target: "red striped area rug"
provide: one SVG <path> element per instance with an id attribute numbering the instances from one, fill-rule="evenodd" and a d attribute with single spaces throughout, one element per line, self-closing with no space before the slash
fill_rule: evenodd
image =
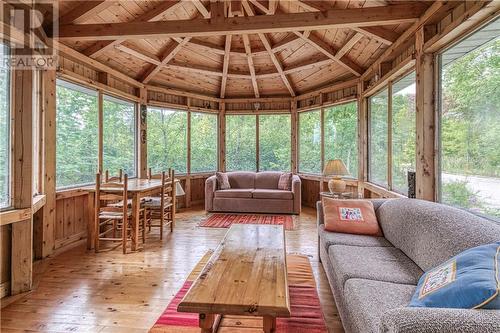
<path id="1" fill-rule="evenodd" d="M 285 230 L 293 230 L 293 220 L 292 216 L 288 215 L 269 215 L 247 214 L 222 214 L 218 213 L 212 215 L 205 220 L 200 223 L 200 227 L 228 228 L 233 224 L 257 224 L 280 225 L 284 225 Z"/>
<path id="2" fill-rule="evenodd" d="M 328 333 L 321 308 L 314 278 L 309 260 L 307 256 L 293 254 L 287 256 L 287 266 L 291 313 L 291 318 L 277 318 L 276 333 Z M 154 333 L 197 333 L 201 331 L 198 325 L 198 314 L 177 312 L 177 307 L 180 302 L 209 259 L 212 253 L 208 252 L 196 266 L 188 278 L 149 332 Z M 223 316 L 216 333 L 233 333 L 237 332 L 254 333 L 263 333 L 262 318 L 258 317 L 238 316 L 228 316 Z"/>

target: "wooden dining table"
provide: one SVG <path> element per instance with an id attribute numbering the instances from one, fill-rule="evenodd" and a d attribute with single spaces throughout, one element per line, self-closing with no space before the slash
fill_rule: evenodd
<path id="1" fill-rule="evenodd" d="M 129 198 L 132 199 L 132 214 L 131 251 L 138 251 L 139 237 L 140 213 L 140 202 L 141 198 L 156 194 L 160 191 L 162 184 L 161 179 L 149 179 L 133 178 L 128 180 L 128 190 Z M 94 249 L 95 245 L 96 224 L 94 215 L 95 203 L 95 185 L 83 187 L 84 190 L 88 191 L 89 198 L 88 202 L 89 206 L 89 211 L 88 226 L 87 249 L 91 250 Z M 172 220 L 174 217 L 176 206 L 176 201 L 174 197 L 172 200 Z M 110 191 L 117 190 L 117 189 L 101 187 L 102 190 Z M 180 182 L 175 178 L 174 183 Z M 175 189 L 173 193 L 175 197 Z"/>

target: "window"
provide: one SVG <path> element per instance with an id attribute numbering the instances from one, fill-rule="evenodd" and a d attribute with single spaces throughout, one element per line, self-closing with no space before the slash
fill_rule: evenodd
<path id="1" fill-rule="evenodd" d="M 9 69 L 0 65 L 0 208 L 10 206 L 10 126 L 9 122 L 10 120 L 10 73 Z M 4 45 L 0 43 L 0 56 L 4 57 L 9 54 L 8 48 Z"/>
<path id="2" fill-rule="evenodd" d="M 259 171 L 291 171 L 291 119 L 290 115 L 259 115 Z"/>
<path id="3" fill-rule="evenodd" d="M 200 113 L 192 112 L 191 115 L 191 168 L 190 172 L 193 173 L 216 171 L 218 163 L 218 141 L 217 136 L 218 132 L 217 127 L 217 114 Z"/>
<path id="4" fill-rule="evenodd" d="M 187 112 L 179 110 L 152 108 L 148 108 L 147 121 L 147 144 L 148 166 L 156 173 L 167 170 L 169 168 L 173 168 L 176 173 L 187 173 Z"/>
<path id="5" fill-rule="evenodd" d="M 341 159 L 345 164 L 351 175 L 357 179 L 358 160 L 357 141 L 357 102 L 349 103 L 335 106 L 324 109 L 324 149 L 325 161 L 333 159 Z"/>
<path id="6" fill-rule="evenodd" d="M 106 95 L 103 95 L 103 170 L 107 170 L 113 175 L 117 174 L 120 168 L 129 177 L 136 177 L 136 112 L 135 103 L 130 102 Z"/>
<path id="7" fill-rule="evenodd" d="M 441 54 L 441 111 L 440 132 L 441 138 L 440 193 L 442 202 L 492 216 L 500 217 L 500 95 L 498 90 L 500 73 L 500 39 L 498 34 L 500 19 L 490 24 Z"/>
<path id="8" fill-rule="evenodd" d="M 56 102 L 56 187 L 60 188 L 85 184 L 94 182 L 98 163 L 98 103 L 97 92 L 69 82 L 57 79 Z"/>
<path id="9" fill-rule="evenodd" d="M 369 98 L 368 102 L 369 108 L 369 180 L 372 182 L 385 187 L 388 187 L 388 112 L 388 90 L 386 89 L 376 95 Z"/>
<path id="10" fill-rule="evenodd" d="M 416 156 L 416 115 L 415 96 L 416 94 L 415 73 L 413 72 L 393 84 L 392 89 L 392 189 L 403 194 L 408 194 L 407 172 L 415 170 Z"/>
<path id="11" fill-rule="evenodd" d="M 318 174 L 322 173 L 321 166 L 321 117 L 319 109 L 314 111 L 311 111 L 299 113 L 299 171 L 303 173 L 309 173 Z"/>
<path id="12" fill-rule="evenodd" d="M 257 169 L 256 162 L 256 116 L 252 115 L 228 115 L 226 118 L 226 169 L 229 171 L 237 171 L 241 170 L 250 171 L 254 171 Z"/>

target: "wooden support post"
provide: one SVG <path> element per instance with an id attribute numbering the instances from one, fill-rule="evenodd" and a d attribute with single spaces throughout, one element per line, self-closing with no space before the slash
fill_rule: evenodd
<path id="1" fill-rule="evenodd" d="M 191 169 L 191 110 L 190 112 L 191 106 L 191 98 L 187 97 L 188 104 L 187 125 L 187 173 L 185 189 L 185 207 L 190 209 L 191 205 L 191 175 L 190 177 Z"/>
<path id="2" fill-rule="evenodd" d="M 433 54 L 424 53 L 425 33 L 423 26 L 416 33 L 416 127 L 417 131 L 416 142 L 416 152 L 417 156 L 416 165 L 416 198 L 432 201 L 436 201 L 436 141 L 437 143 L 435 125 L 437 116 L 435 100 L 435 63 Z"/>
<path id="3" fill-rule="evenodd" d="M 33 159 L 32 146 L 33 84 L 33 70 L 27 70 L 17 69 L 12 71 L 12 84 L 13 90 L 12 95 L 13 117 L 13 163 L 12 167 L 13 181 L 13 207 L 17 209 L 32 208 L 32 165 Z M 33 235 L 32 215 L 28 219 L 13 223 L 11 231 L 11 294 L 14 295 L 31 290 L 32 285 Z"/>
<path id="4" fill-rule="evenodd" d="M 292 98 L 290 106 L 291 114 L 291 169 L 292 173 L 297 174 L 298 172 L 298 120 L 297 103 L 295 99 L 296 98 Z"/>
<path id="5" fill-rule="evenodd" d="M 98 172 L 101 173 L 103 172 L 103 111 L 103 94 L 102 90 L 99 90 L 98 93 Z"/>
<path id="6" fill-rule="evenodd" d="M 393 189 L 393 175 L 392 171 L 393 157 L 393 148 L 392 150 L 393 145 L 392 136 L 393 136 L 392 131 L 392 88 L 393 81 L 389 81 L 387 88 L 388 92 L 387 125 L 388 123 L 387 130 L 388 128 L 387 135 L 388 142 L 387 149 L 387 171 L 388 189 L 392 191 Z"/>
<path id="7" fill-rule="evenodd" d="M 364 192 L 363 184 L 367 181 L 368 157 L 368 107 L 366 98 L 363 95 L 364 89 L 364 85 L 362 80 L 360 80 L 357 86 L 358 104 L 358 195 L 363 196 Z"/>
<path id="8" fill-rule="evenodd" d="M 226 132 L 225 109 L 225 102 L 220 102 L 220 108 L 218 118 L 218 149 L 219 153 L 218 160 L 218 170 L 224 173 L 226 169 L 225 160 L 225 136 Z"/>
<path id="9" fill-rule="evenodd" d="M 257 114 L 255 118 L 256 124 L 256 171 L 259 172 L 260 170 L 260 156 L 259 152 L 260 148 L 259 139 L 259 115 Z"/>
<path id="10" fill-rule="evenodd" d="M 56 202 L 56 70 L 47 70 L 42 73 L 42 112 L 43 130 L 42 143 L 41 147 L 43 151 L 43 173 L 42 192 L 46 197 L 46 202 L 43 208 L 42 257 L 46 257 L 53 252 L 55 245 Z"/>
<path id="11" fill-rule="evenodd" d="M 147 88 L 140 88 L 140 98 L 138 117 L 138 153 L 138 174 L 139 178 L 147 178 Z"/>
<path id="12" fill-rule="evenodd" d="M 324 124 L 324 109 L 322 106 L 320 109 L 320 160 L 321 158 L 320 165 L 320 173 L 323 174 L 324 167 L 325 163 L 325 159 L 324 138 L 325 131 Z M 322 176 L 321 179 L 319 183 L 319 190 L 320 192 L 324 191 L 324 180 Z M 320 104 L 322 104 L 322 97 L 321 99 L 322 94 L 320 94 Z"/>

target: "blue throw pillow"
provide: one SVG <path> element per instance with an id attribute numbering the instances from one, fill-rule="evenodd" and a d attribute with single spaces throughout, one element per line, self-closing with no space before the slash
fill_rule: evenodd
<path id="1" fill-rule="evenodd" d="M 499 272 L 500 266 L 500 242 L 476 247 L 465 251 L 452 258 L 443 264 L 425 273 L 420 279 L 415 293 L 409 305 L 411 307 L 455 308 L 474 309 L 500 309 L 500 276 Z"/>

